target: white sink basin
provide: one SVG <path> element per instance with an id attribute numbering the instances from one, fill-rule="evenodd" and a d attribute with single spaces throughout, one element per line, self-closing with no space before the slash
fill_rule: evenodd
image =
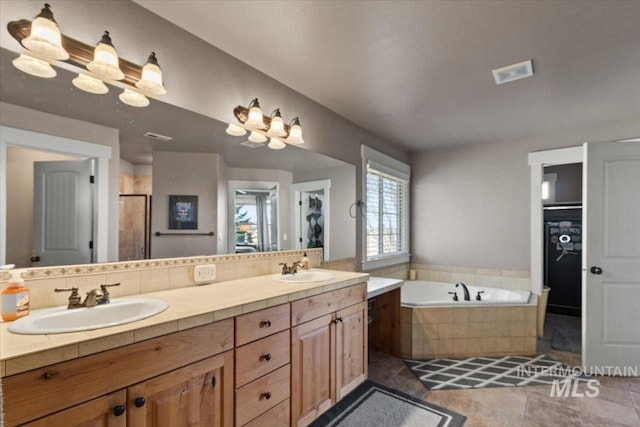
<path id="1" fill-rule="evenodd" d="M 299 272 L 295 274 L 279 275 L 272 277 L 275 281 L 294 283 L 299 283 L 320 282 L 334 279 L 335 275 L 331 273 L 327 272 L 309 271 L 304 272 Z"/>
<path id="2" fill-rule="evenodd" d="M 85 308 L 68 309 L 64 306 L 35 310 L 29 315 L 13 322 L 9 327 L 9 331 L 18 334 L 51 334 L 83 331 L 104 328 L 128 323 L 144 319 L 155 315 L 165 310 L 169 305 L 163 301 L 155 298 L 145 297 L 114 299 L 108 304 Z"/>

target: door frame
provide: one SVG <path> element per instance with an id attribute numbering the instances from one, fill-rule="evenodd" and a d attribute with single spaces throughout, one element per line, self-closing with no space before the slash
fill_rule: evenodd
<path id="1" fill-rule="evenodd" d="M 531 259 L 531 292 L 539 296 L 541 295 L 543 286 L 544 252 L 544 235 L 543 231 L 544 205 L 542 198 L 542 185 L 544 174 L 544 167 L 549 166 L 583 162 L 583 152 L 584 150 L 582 146 L 542 151 L 529 153 L 530 177 L 530 193 L 531 197 L 530 201 Z"/>
<path id="2" fill-rule="evenodd" d="M 14 146 L 64 154 L 79 156 L 96 159 L 96 186 L 94 196 L 94 238 L 95 262 L 108 262 L 108 219 L 109 165 L 109 161 L 111 157 L 111 147 L 62 137 L 5 126 L 0 126 L 0 231 L 0 264 L 6 264 L 6 235 L 7 217 L 6 213 L 7 201 L 7 175 L 6 177 L 8 146 Z"/>
<path id="3" fill-rule="evenodd" d="M 299 238 L 302 232 L 301 220 L 302 216 L 302 210 L 298 201 L 300 201 L 300 193 L 304 192 L 323 191 L 324 201 L 323 200 L 324 213 L 324 229 L 323 231 L 324 235 L 323 258 L 326 261 L 330 259 L 330 198 L 331 178 L 301 182 L 292 184 L 293 202 L 293 214 L 295 247 L 301 250 L 305 249 L 300 245 Z"/>

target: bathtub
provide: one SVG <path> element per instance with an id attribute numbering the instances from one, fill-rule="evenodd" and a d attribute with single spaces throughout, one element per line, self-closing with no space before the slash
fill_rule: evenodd
<path id="1" fill-rule="evenodd" d="M 531 291 L 512 290 L 475 286 L 467 286 L 470 294 L 471 301 L 464 301 L 464 293 L 462 287 L 456 288 L 454 283 L 447 283 L 424 281 L 406 281 L 401 289 L 401 305 L 407 307 L 438 306 L 449 306 L 453 307 L 479 305 L 500 305 L 507 304 L 511 305 L 524 304 L 528 304 L 531 296 Z M 453 296 L 448 292 L 456 292 L 460 301 L 454 301 Z M 481 295 L 482 301 L 476 300 L 476 296 L 479 291 L 485 292 Z"/>
<path id="2" fill-rule="evenodd" d="M 537 296 L 528 291 L 500 289 L 488 287 L 468 286 L 471 300 L 465 302 L 463 288 L 456 288 L 454 283 L 446 283 L 423 281 L 406 281 L 401 289 L 402 333 L 402 357 L 418 360 L 438 358 L 465 358 L 469 357 L 518 355 L 529 356 L 536 354 L 537 334 Z M 460 301 L 454 301 L 448 292 L 456 292 Z M 481 302 L 475 299 L 478 291 L 484 291 Z"/>

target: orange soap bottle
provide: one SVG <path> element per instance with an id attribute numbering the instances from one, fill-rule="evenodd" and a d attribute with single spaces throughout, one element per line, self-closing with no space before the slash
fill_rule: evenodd
<path id="1" fill-rule="evenodd" d="M 12 276 L 9 281 L 8 286 L 2 293 L 2 321 L 12 321 L 29 314 L 30 296 L 28 288 L 24 286 L 24 282 L 19 273 L 17 272 L 12 272 Z"/>

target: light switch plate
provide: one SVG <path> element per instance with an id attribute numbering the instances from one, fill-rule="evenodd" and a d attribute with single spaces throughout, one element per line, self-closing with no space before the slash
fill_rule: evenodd
<path id="1" fill-rule="evenodd" d="M 214 282 L 216 278 L 216 265 L 212 264 L 208 265 L 201 265 L 195 266 L 194 271 L 194 280 L 196 285 L 199 285 Z"/>

